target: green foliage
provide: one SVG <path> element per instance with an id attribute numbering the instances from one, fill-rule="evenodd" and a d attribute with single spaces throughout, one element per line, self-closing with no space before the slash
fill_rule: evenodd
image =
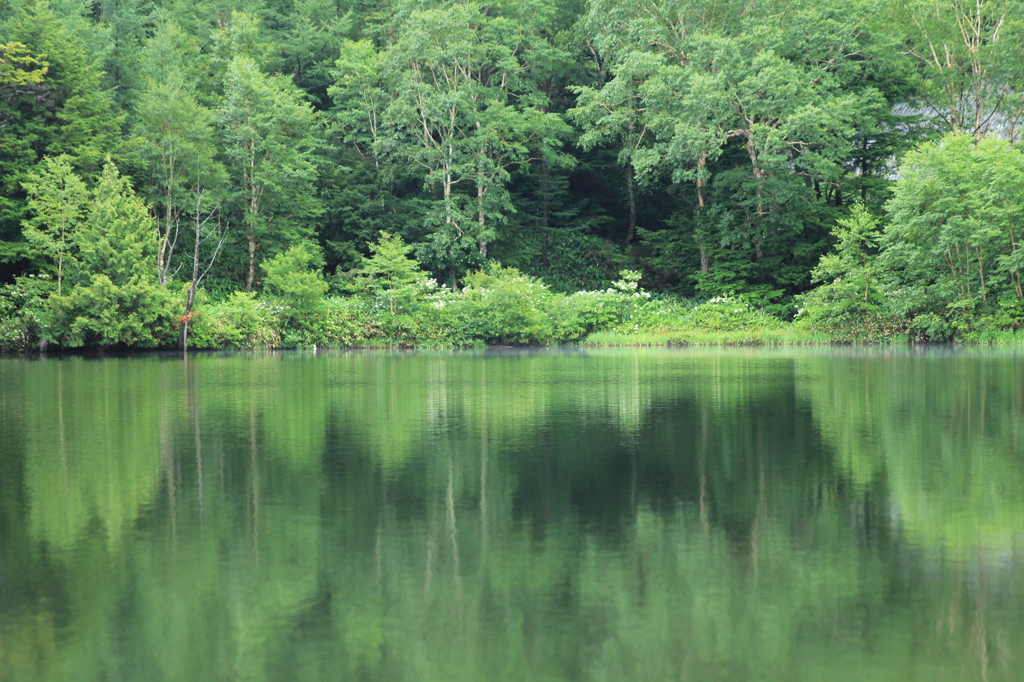
<path id="1" fill-rule="evenodd" d="M 703 331 L 741 331 L 775 329 L 781 328 L 783 323 L 777 318 L 752 306 L 742 299 L 730 298 L 715 298 L 694 307 L 681 317 L 680 322 L 682 327 Z"/>
<path id="2" fill-rule="evenodd" d="M 46 72 L 24 77 L 11 74 L 7 77 L 27 79 L 23 85 L 0 85 L 0 247 L 0 261 L 24 257 L 21 241 L 21 225 L 27 210 L 22 186 L 27 174 L 45 156 L 66 156 L 75 170 L 90 177 L 97 175 L 105 159 L 121 149 L 120 126 L 124 116 L 115 107 L 109 91 L 102 85 L 103 74 L 96 56 L 89 51 L 89 40 L 78 17 L 40 1 L 18 3 L 17 9 L 2 28 L 9 45 L 20 44 L 19 53 L 47 63 Z"/>
<path id="3" fill-rule="evenodd" d="M 555 295 L 547 308 L 551 318 L 553 336 L 558 342 L 567 343 L 579 342 L 593 332 L 616 327 L 621 320 L 621 306 L 618 294 L 609 290 L 603 291 L 581 291 L 568 295 Z"/>
<path id="4" fill-rule="evenodd" d="M 84 222 L 73 234 L 74 252 L 68 266 L 68 282 L 72 285 L 87 281 L 95 274 L 103 274 L 117 284 L 133 280 L 156 280 L 155 260 L 157 247 L 157 236 L 151 216 L 143 200 L 135 195 L 129 179 L 121 175 L 113 163 L 108 162 L 90 197 Z"/>
<path id="5" fill-rule="evenodd" d="M 280 345 L 281 335 L 278 329 L 277 317 L 271 307 L 258 299 L 255 292 L 233 292 L 226 301 L 219 303 L 205 303 L 199 298 L 190 327 L 190 345 L 196 348 L 274 348 Z"/>
<path id="6" fill-rule="evenodd" d="M 358 272 L 358 287 L 373 296 L 371 306 L 378 312 L 381 329 L 388 338 L 408 340 L 419 336 L 423 310 L 427 295 L 436 290 L 437 286 L 417 262 L 408 256 L 412 248 L 399 237 L 382 231 L 379 240 L 368 245 L 373 255 L 363 259 L 363 263 Z"/>
<path id="7" fill-rule="evenodd" d="M 367 314 L 365 301 L 352 297 L 329 297 L 324 300 L 317 314 L 309 322 L 309 341 L 317 346 L 333 348 L 365 345 L 368 340 L 380 338 L 381 334 L 371 316 Z"/>
<path id="8" fill-rule="evenodd" d="M 127 178 L 121 176 L 113 163 L 108 162 L 89 200 L 84 220 L 72 236 L 74 248 L 68 259 L 67 276 L 68 291 L 63 295 L 52 295 L 48 301 L 50 320 L 48 327 L 54 338 L 67 347 L 96 346 L 154 347 L 169 342 L 173 329 L 173 296 L 158 283 L 156 268 L 157 238 L 152 219 L 143 201 L 135 195 Z"/>
<path id="9" fill-rule="evenodd" d="M 28 207 L 31 216 L 24 224 L 24 233 L 31 255 L 45 258 L 56 272 L 57 293 L 61 295 L 65 265 L 75 232 L 84 215 L 87 196 L 85 183 L 73 172 L 68 157 L 62 156 L 45 158 L 36 172 L 31 173 L 23 184 L 28 196 Z"/>
<path id="10" fill-rule="evenodd" d="M 0 287 L 0 352 L 22 352 L 31 350 L 32 346 L 47 335 L 46 299 L 55 291 L 55 284 L 48 275 L 30 275 L 16 278 L 14 283 Z"/>
<path id="11" fill-rule="evenodd" d="M 857 10 L 790 4 L 776 15 L 759 7 L 734 18 L 726 7 L 696 3 L 657 5 L 638 12 L 632 3 L 609 0 L 592 3 L 584 24 L 608 65 L 607 82 L 579 88 L 580 98 L 570 115 L 582 125 L 581 140 L 585 146 L 614 143 L 627 174 L 653 190 L 665 188 L 680 198 L 662 219 L 665 225 L 644 225 L 637 231 L 653 251 L 653 267 L 708 297 L 771 290 L 779 293 L 762 297 L 766 303 L 808 288 L 808 271 L 825 245 L 825 236 L 844 194 L 859 188 L 866 196 L 870 181 L 860 179 L 889 171 L 873 152 L 879 129 L 891 125 L 891 106 L 906 76 L 893 35 L 862 30 L 862 18 L 877 8 L 874 2 L 859 4 Z M 848 171 L 854 165 L 861 170 L 855 177 Z"/>
<path id="12" fill-rule="evenodd" d="M 16 88 L 42 83 L 49 67 L 47 62 L 32 55 L 25 44 L 15 41 L 0 44 L 0 87 L 9 92 Z"/>
<path id="13" fill-rule="evenodd" d="M 48 302 L 49 330 L 67 348 L 90 347 L 106 348 L 115 346 L 126 347 L 151 348 L 168 344 L 174 337 L 175 310 L 180 309 L 180 304 L 155 282 L 134 279 L 122 284 L 115 284 L 106 274 L 94 274 L 88 282 L 79 284 L 63 296 L 51 296 Z"/>
<path id="14" fill-rule="evenodd" d="M 1001 294 L 1014 293 L 1011 304 L 1019 307 L 1022 296 L 1021 273 L 1024 257 L 1018 245 L 1019 224 L 1024 216 L 1024 152 L 1000 140 L 987 138 L 976 143 L 969 135 L 952 134 L 907 155 L 900 167 L 902 176 L 887 207 L 892 219 L 884 241 L 885 252 L 880 258 L 910 292 L 905 307 L 907 316 L 928 312 L 944 318 L 956 328 L 968 325 L 974 312 L 989 312 L 999 304 Z"/>
<path id="15" fill-rule="evenodd" d="M 368 245 L 373 255 L 364 259 L 358 274 L 366 280 L 361 285 L 373 295 L 384 300 L 390 313 L 395 316 L 400 310 L 408 312 L 416 301 L 435 288 L 427 274 L 416 261 L 409 257 L 412 247 L 406 244 L 400 236 L 382 232 L 378 240 Z"/>
<path id="16" fill-rule="evenodd" d="M 940 13 L 927 1 L 861 0 L 836 8 L 795 0 L 739 6 L 698 0 L 642 5 L 623 0 L 440 3 L 313 0 L 187 4 L 99 0 L 91 6 L 31 0 L 0 8 L 0 281 L 32 274 L 55 274 L 57 297 L 77 286 L 107 292 L 92 276 L 103 273 L 114 287 L 151 280 L 176 290 L 175 278 L 195 278 L 220 306 L 236 289 L 265 290 L 264 305 L 279 317 L 263 334 L 217 332 L 228 344 L 297 345 L 357 343 L 450 345 L 571 341 L 599 332 L 660 334 L 699 325 L 753 329 L 757 320 L 729 320 L 726 308 L 693 318 L 696 300 L 735 300 L 776 319 L 798 318 L 801 329 L 849 338 L 966 339 L 1024 329 L 1023 257 L 1018 248 L 1022 167 L 1016 143 L 1022 118 L 1020 44 L 1024 25 L 1012 1 L 956 2 Z M 518 337 L 496 318 L 471 331 L 450 319 L 459 306 L 492 316 L 475 274 L 465 295 L 432 289 L 432 277 L 457 292 L 467 274 L 494 262 L 545 286 L 534 293 L 538 314 L 517 314 L 527 327 Z M 305 241 L 319 244 L 339 289 L 355 292 L 319 309 L 309 288 L 257 268 Z M 115 210 L 98 193 L 105 159 L 117 163 L 145 201 Z M 647 291 L 605 290 L 624 267 L 640 273 Z M 905 154 L 940 129 L 965 133 Z M 147 211 L 156 245 L 132 236 Z"/>
<path id="17" fill-rule="evenodd" d="M 321 270 L 323 263 L 322 253 L 318 247 L 308 242 L 300 242 L 262 264 L 265 273 L 264 284 L 264 294 L 270 300 L 284 307 L 284 318 L 297 323 L 304 316 L 314 311 L 319 307 L 328 287 Z"/>
<path id="18" fill-rule="evenodd" d="M 912 0 L 893 4 L 897 20 L 895 28 L 903 36 L 906 52 L 914 58 L 919 96 L 935 126 L 944 131 L 963 133 L 977 140 L 994 133 L 1017 139 L 1024 98 L 1020 85 L 1024 72 L 1019 55 L 1019 42 L 1024 31 L 1024 17 L 1016 0 L 979 0 L 975 2 L 952 0 L 938 12 L 930 0 Z"/>
<path id="19" fill-rule="evenodd" d="M 876 262 L 882 230 L 876 218 L 861 204 L 856 204 L 850 217 L 839 221 L 832 234 L 836 242 L 835 251 L 822 257 L 812 274 L 812 280 L 822 284 L 799 298 L 798 318 L 800 323 L 847 338 L 871 338 L 878 335 L 880 322 L 883 317 L 885 272 Z"/>
<path id="20" fill-rule="evenodd" d="M 451 322 L 453 335 L 464 341 L 475 340 L 490 345 L 512 345 L 545 344 L 552 340 L 554 331 L 551 320 L 546 311 L 552 295 L 541 280 L 524 275 L 516 269 L 492 265 L 488 269 L 471 273 L 465 278 L 466 285 L 460 296 L 446 305 L 445 312 Z"/>
<path id="21" fill-rule="evenodd" d="M 330 72 L 331 60 L 336 58 L 342 43 L 351 30 L 352 10 L 345 12 L 345 6 L 335 0 L 286 0 L 269 4 L 263 12 L 265 32 L 277 55 L 270 63 L 273 71 L 291 75 L 295 84 L 309 94 L 312 100 L 322 106 L 327 104 L 327 89 L 332 81 Z"/>
<path id="22" fill-rule="evenodd" d="M 450 282 L 485 261 L 489 242 L 494 241 L 508 214 L 514 212 L 508 189 L 510 169 L 537 155 L 556 161 L 562 158 L 557 151 L 569 131 L 560 117 L 544 110 L 547 97 L 533 89 L 523 74 L 537 52 L 528 23 L 514 12 L 497 11 L 474 4 L 459 4 L 442 8 L 417 9 L 399 18 L 397 39 L 380 52 L 367 40 L 345 45 L 335 71 L 338 82 L 330 91 L 338 108 L 337 121 L 344 138 L 372 153 L 386 176 L 393 178 L 407 163 L 434 200 L 424 223 L 427 233 L 418 250 L 421 259 L 436 272 L 445 273 Z"/>
<path id="23" fill-rule="evenodd" d="M 246 289 L 252 289 L 256 280 L 256 252 L 271 254 L 279 253 L 299 240 L 309 238 L 312 232 L 311 219 L 321 213 L 322 207 L 313 189 L 317 173 L 314 154 L 319 130 L 317 115 L 288 78 L 263 73 L 256 58 L 238 48 L 227 64 L 224 80 L 224 96 L 217 111 L 228 172 L 232 182 L 232 208 L 243 226 L 240 235 L 248 253 L 243 262 L 247 262 Z M 235 13 L 233 22 L 243 19 Z"/>
<path id="24" fill-rule="evenodd" d="M 194 217 L 202 196 L 208 206 L 222 202 L 226 183 L 225 171 L 214 142 L 214 112 L 200 102 L 198 62 L 202 63 L 196 45 L 176 24 L 170 22 L 163 25 L 144 47 L 140 68 L 143 85 L 139 90 L 133 112 L 133 159 L 145 180 L 139 189 L 151 204 L 160 238 L 157 266 L 161 283 L 165 283 L 173 271 L 174 255 L 182 222 Z"/>
<path id="25" fill-rule="evenodd" d="M 823 258 L 813 277 L 824 284 L 801 299 L 802 317 L 810 326 L 848 338 L 872 339 L 906 333 L 916 340 L 945 341 L 964 339 L 976 331 L 1013 330 L 1021 327 L 1024 291 L 1021 285 L 1022 256 L 1017 235 L 1024 210 L 1024 152 L 1003 141 L 988 137 L 977 142 L 967 134 L 949 134 L 938 141 L 924 144 L 904 158 L 891 200 L 887 203 L 888 223 L 883 233 L 865 209 L 859 208 L 833 232 L 837 240 L 836 252 Z"/>

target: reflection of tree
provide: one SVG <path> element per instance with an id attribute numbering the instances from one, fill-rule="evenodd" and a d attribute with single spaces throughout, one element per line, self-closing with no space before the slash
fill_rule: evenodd
<path id="1" fill-rule="evenodd" d="M 821 358 L 801 362 L 802 388 L 814 408 L 816 419 L 842 470 L 863 493 L 873 480 L 883 480 L 889 496 L 888 522 L 931 555 L 927 563 L 942 570 L 946 596 L 937 604 L 936 629 L 942 643 L 951 648 L 966 640 L 960 672 L 965 678 L 994 679 L 1006 673 L 1012 632 L 1019 630 L 1017 624 L 989 620 L 989 607 L 995 598 L 989 589 L 992 574 L 1010 580 L 1020 569 L 1020 519 L 1024 517 L 1024 473 L 1019 466 L 1024 440 L 1024 423 L 1020 422 L 1024 377 L 1015 358 L 965 354 L 956 356 L 910 355 L 900 358 Z"/>
<path id="2" fill-rule="evenodd" d="M 801 391 L 813 405 L 816 421 L 828 444 L 835 450 L 838 465 L 860 488 L 881 476 L 891 494 L 891 514 L 898 519 L 899 527 L 922 545 L 943 547 L 959 555 L 979 547 L 1011 549 L 1020 542 L 1020 519 L 1024 517 L 1024 472 L 1018 464 L 1024 451 L 1024 421 L 1020 420 L 1024 379 L 1014 359 L 964 355 L 956 357 L 912 356 L 897 358 L 824 357 L 801 362 Z"/>
<path id="3" fill-rule="evenodd" d="M 978 365 L 954 366 L 952 379 L 975 383 L 942 398 L 921 366 L 889 365 L 884 373 L 825 357 L 698 352 L 510 357 L 366 354 L 326 356 L 191 356 L 184 373 L 176 360 L 138 359 L 109 415 L 122 414 L 123 442 L 141 444 L 135 456 L 153 459 L 145 502 L 128 510 L 118 543 L 97 532 L 115 516 L 72 522 L 74 551 L 60 554 L 61 611 L 38 605 L 1 618 L 0 659 L 54 679 L 354 679 L 358 680 L 649 679 L 877 679 L 882 671 L 915 680 L 1010 679 L 1007 655 L 1024 647 L 1016 616 L 1023 608 L 1017 545 L 967 552 L 944 509 L 993 480 L 979 478 L 1019 433 L 1006 402 L 1016 379 Z M 127 369 L 74 361 L 63 366 L 69 490 L 82 487 L 74 445 L 92 408 L 80 406 L 80 378 L 98 386 Z M 39 490 L 61 490 L 60 467 L 48 478 L 26 471 L 29 516 L 44 518 L 70 504 Z M 936 473 L 912 462 L 895 444 L 964 450 L 973 461 L 958 470 L 950 456 Z M 59 463 L 59 433 L 48 443 L 33 435 L 25 455 Z M 45 363 L 23 390 L 38 396 L 61 384 Z M 866 446 L 871 474 L 858 479 L 843 454 Z M 982 429 L 958 418 L 963 411 L 984 412 L 985 445 L 971 445 Z M 42 665 L 17 658 L 13 646 L 49 650 Z M 60 392 L 32 418 L 59 420 Z M 933 531 L 911 510 L 937 509 Z M 969 514 L 1012 499 L 961 506 Z M 818 454 L 821 433 L 838 456 Z M 914 390 L 928 398 L 913 408 Z M 974 481 L 950 481 L 960 471 Z"/>
<path id="4" fill-rule="evenodd" d="M 92 523 L 97 523 L 112 545 L 117 544 L 141 511 L 154 497 L 160 475 L 159 454 L 159 387 L 162 368 L 155 362 L 88 361 L 77 359 L 42 363 L 25 387 L 26 485 L 30 500 L 29 517 L 34 538 L 58 552 L 70 552 Z"/>

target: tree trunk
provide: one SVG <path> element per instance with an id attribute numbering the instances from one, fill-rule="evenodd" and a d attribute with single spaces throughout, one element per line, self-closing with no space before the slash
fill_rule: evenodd
<path id="1" fill-rule="evenodd" d="M 703 175 L 707 162 L 707 153 L 703 153 L 698 157 L 697 168 L 697 178 L 696 182 L 698 198 L 698 204 L 699 208 L 705 208 L 705 181 Z"/>
<path id="2" fill-rule="evenodd" d="M 542 204 L 541 208 L 542 228 L 542 264 L 545 269 L 550 269 L 549 249 L 550 207 L 550 174 L 548 162 L 543 158 L 541 161 L 541 186 Z"/>
<path id="3" fill-rule="evenodd" d="M 255 255 L 257 244 L 255 231 L 260 210 L 260 196 L 263 189 L 256 183 L 256 164 L 255 143 L 249 143 L 249 166 L 245 180 L 246 190 L 249 197 L 249 204 L 248 208 L 250 233 L 247 235 L 249 255 L 249 265 L 246 290 L 252 291 L 255 281 Z"/>
<path id="4" fill-rule="evenodd" d="M 188 292 L 186 305 L 184 313 L 181 318 L 181 329 L 179 341 L 179 346 L 182 351 L 187 351 L 188 333 L 188 329 L 191 317 L 191 312 L 193 307 L 199 279 L 199 253 L 201 242 L 200 227 L 197 223 L 194 245 L 193 258 L 193 271 L 190 286 Z"/>
<path id="5" fill-rule="evenodd" d="M 255 280 L 255 254 L 257 245 L 254 235 L 247 235 L 249 256 L 249 264 L 246 289 L 248 291 L 252 291 Z"/>
<path id="6" fill-rule="evenodd" d="M 626 181 L 629 209 L 629 216 L 628 229 L 626 239 L 628 245 L 634 240 L 636 225 L 636 205 L 633 176 L 634 170 L 632 163 L 628 162 L 626 168 Z"/>
<path id="7" fill-rule="evenodd" d="M 166 283 L 170 257 L 169 249 L 173 212 L 172 202 L 173 198 L 174 166 L 174 158 L 172 155 L 169 161 L 169 170 L 165 194 L 165 209 L 163 233 L 158 253 L 158 280 L 161 287 Z"/>

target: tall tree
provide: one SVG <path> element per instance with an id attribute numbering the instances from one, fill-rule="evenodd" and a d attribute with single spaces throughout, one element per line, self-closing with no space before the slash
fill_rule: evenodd
<path id="1" fill-rule="evenodd" d="M 153 11 L 160 4 L 153 0 L 95 0 L 91 7 L 92 18 L 99 30 L 102 43 L 100 52 L 107 83 L 112 90 L 113 96 L 121 107 L 128 108 L 144 82 L 140 81 L 140 59 L 143 53 L 142 47 L 153 26 Z"/>
<path id="2" fill-rule="evenodd" d="M 608 82 L 599 88 L 582 88 L 576 117 L 584 126 L 584 145 L 617 139 L 627 152 L 619 155 L 644 183 L 667 177 L 682 205 L 664 229 L 643 231 L 644 239 L 660 252 L 653 261 L 662 271 L 678 271 L 708 293 L 754 287 L 770 298 L 797 291 L 809 285 L 809 271 L 829 236 L 829 208 L 843 205 L 842 195 L 858 186 L 860 174 L 854 171 L 855 142 L 874 147 L 885 134 L 900 69 L 881 55 L 895 46 L 872 33 L 857 12 L 784 2 L 747 6 L 731 21 L 726 18 L 739 8 L 730 3 L 646 3 L 639 7 L 611 0 L 594 3 L 593 7 L 607 9 L 609 19 L 593 41 L 596 48 L 608 50 Z M 865 0 L 864 11 L 878 4 Z"/>
<path id="3" fill-rule="evenodd" d="M 265 33 L 275 46 L 276 57 L 271 61 L 271 68 L 276 72 L 290 75 L 294 83 L 308 94 L 319 107 L 327 106 L 327 90 L 332 81 L 330 70 L 351 27 L 352 11 L 346 7 L 347 3 L 336 0 L 278 0 L 268 3 L 264 16 Z"/>
<path id="4" fill-rule="evenodd" d="M 200 194 L 206 194 L 206 205 L 219 203 L 216 194 L 222 191 L 225 180 L 223 167 L 217 158 L 218 150 L 215 142 L 214 113 L 198 101 L 196 83 L 200 74 L 190 64 L 199 51 L 175 23 L 167 23 L 159 28 L 144 50 L 142 63 L 145 85 L 137 97 L 132 130 L 136 139 L 136 160 L 144 179 L 143 194 L 151 203 L 159 234 L 159 247 L 157 259 L 158 276 L 162 285 L 174 271 L 174 252 L 182 219 L 189 221 L 187 213 L 195 208 Z"/>
<path id="5" fill-rule="evenodd" d="M 0 87 L 0 120 L 6 124 L 0 131 L 0 261 L 16 260 L 24 256 L 24 244 L 21 240 L 21 224 L 27 208 L 26 197 L 22 184 L 28 172 L 45 156 L 65 155 L 76 170 L 90 177 L 98 176 L 105 158 L 120 150 L 120 127 L 124 117 L 116 109 L 110 94 L 103 86 L 103 72 L 72 19 L 60 16 L 43 0 L 25 4 L 4 27 L 8 40 L 24 45 L 26 53 L 41 61 L 45 55 L 46 71 L 36 68 L 30 82 L 21 87 Z"/>
<path id="6" fill-rule="evenodd" d="M 372 125 L 373 152 L 392 167 L 406 162 L 418 168 L 424 185 L 438 197 L 426 221 L 430 237 L 421 245 L 420 254 L 435 270 L 447 272 L 452 285 L 465 269 L 486 259 L 488 243 L 498 237 L 498 229 L 512 209 L 507 186 L 511 169 L 541 155 L 543 149 L 557 148 L 566 129 L 557 115 L 544 111 L 545 97 L 527 86 L 521 77 L 530 47 L 529 31 L 515 17 L 502 14 L 502 8 L 447 3 L 441 8 L 408 11 L 394 43 L 387 47 L 378 61 L 380 95 L 364 102 L 365 120 Z M 339 64 L 338 83 L 333 92 L 337 102 L 353 99 L 348 73 L 360 74 L 356 53 L 351 49 Z M 375 64 L 368 43 L 363 43 L 364 63 Z"/>
<path id="7" fill-rule="evenodd" d="M 896 276 L 902 287 L 893 296 L 903 300 L 909 311 L 937 314 L 957 325 L 969 320 L 977 312 L 988 312 L 998 306 L 1020 318 L 1024 306 L 1024 251 L 1021 247 L 1021 222 L 1024 217 L 1024 152 L 1003 140 L 985 139 L 975 143 L 970 133 L 948 134 L 941 141 L 925 144 L 904 158 L 891 201 L 886 205 L 892 220 L 884 235 L 881 262 Z"/>
<path id="8" fill-rule="evenodd" d="M 57 295 L 62 294 L 65 265 L 76 230 L 83 218 L 88 195 L 83 181 L 75 174 L 67 157 L 62 155 L 58 157 L 47 157 L 34 172 L 30 174 L 24 183 L 28 196 L 28 205 L 31 216 L 24 224 L 25 236 L 33 254 L 51 259 L 57 275 Z"/>
<path id="9" fill-rule="evenodd" d="M 603 145 L 610 145 L 618 149 L 618 163 L 622 168 L 629 209 L 629 216 L 625 238 L 627 244 L 634 240 L 637 225 L 636 172 L 634 157 L 642 155 L 653 140 L 653 135 L 648 136 L 646 107 L 640 92 L 640 87 L 662 63 L 659 57 L 649 53 L 635 51 L 625 54 L 614 66 L 614 76 L 602 87 L 583 86 L 576 88 L 579 96 L 574 108 L 568 114 L 583 130 L 577 143 L 586 150 Z"/>
<path id="10" fill-rule="evenodd" d="M 225 80 L 223 101 L 218 111 L 228 170 L 234 186 L 234 206 L 240 211 L 247 251 L 246 289 L 251 291 L 256 281 L 257 252 L 262 248 L 273 254 L 297 240 L 310 236 L 312 230 L 309 219 L 319 214 L 322 209 L 313 189 L 316 173 L 313 153 L 316 145 L 317 117 L 290 79 L 265 74 L 251 57 L 243 54 L 234 57 L 228 65 Z"/>
<path id="11" fill-rule="evenodd" d="M 42 83 L 48 70 L 48 65 L 45 58 L 41 59 L 31 54 L 26 45 L 15 41 L 0 44 L 0 90 L 4 99 L 9 99 L 17 94 L 17 89 L 32 86 Z"/>
<path id="12" fill-rule="evenodd" d="M 1020 139 L 1020 125 L 1024 111 L 1024 69 L 1020 57 L 1020 47 L 1024 32 L 1024 16 L 1019 0 L 911 0 L 895 4 L 895 13 L 906 36 L 906 51 L 916 59 L 920 72 L 920 102 L 928 115 L 941 122 L 947 130 L 967 133 L 978 139 L 994 131 L 1014 141 Z"/>

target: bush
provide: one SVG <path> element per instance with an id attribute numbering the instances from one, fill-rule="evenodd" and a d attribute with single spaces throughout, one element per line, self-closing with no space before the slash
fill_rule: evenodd
<path id="1" fill-rule="evenodd" d="M 378 328 L 369 321 L 364 300 L 354 297 L 332 297 L 324 300 L 317 313 L 309 319 L 307 325 L 308 331 L 307 344 L 326 347 L 345 347 L 362 345 L 369 339 L 379 335 Z"/>
<path id="2" fill-rule="evenodd" d="M 0 287 L 0 351 L 9 351 L 22 352 L 30 349 L 42 338 L 47 338 L 47 332 L 45 313 L 45 301 L 55 287 L 54 283 L 48 275 L 17 277 L 14 284 Z"/>
<path id="3" fill-rule="evenodd" d="M 114 284 L 106 274 L 95 274 L 88 284 L 75 287 L 65 296 L 52 295 L 47 302 L 50 333 L 66 347 L 94 346 L 104 348 L 115 346 L 145 348 L 151 348 L 174 343 L 177 318 L 174 311 L 180 307 L 171 292 L 155 283 L 133 278 L 125 284 Z"/>
<path id="4" fill-rule="evenodd" d="M 465 278 L 466 286 L 462 293 L 445 304 L 446 318 L 453 332 L 453 341 L 457 344 L 475 340 L 490 345 L 522 345 L 551 343 L 553 336 L 553 324 L 546 311 L 553 295 L 540 280 L 523 274 L 515 269 L 492 265 L 487 270 L 471 273 Z"/>
<path id="5" fill-rule="evenodd" d="M 317 246 L 307 242 L 302 242 L 275 256 L 262 264 L 265 274 L 263 282 L 266 297 L 282 307 L 282 314 L 288 321 L 300 323 L 305 316 L 316 311 L 328 290 L 328 285 L 322 275 L 323 256 Z"/>
<path id="6" fill-rule="evenodd" d="M 740 299 L 728 297 L 716 297 L 689 310 L 681 321 L 681 326 L 704 331 L 744 331 L 776 329 L 783 327 L 782 321 L 761 309 L 754 307 Z"/>
<path id="7" fill-rule="evenodd" d="M 560 342 L 578 342 L 592 332 L 616 326 L 621 320 L 621 307 L 618 295 L 607 291 L 582 291 L 569 295 L 554 295 L 548 305 L 548 313 L 551 320 L 553 337 Z"/>
<path id="8" fill-rule="evenodd" d="M 190 324 L 190 345 L 195 348 L 266 348 L 280 346 L 281 334 L 277 327 L 275 311 L 272 306 L 258 300 L 254 292 L 233 292 L 226 302 L 203 305 L 203 298 L 199 299 Z"/>

